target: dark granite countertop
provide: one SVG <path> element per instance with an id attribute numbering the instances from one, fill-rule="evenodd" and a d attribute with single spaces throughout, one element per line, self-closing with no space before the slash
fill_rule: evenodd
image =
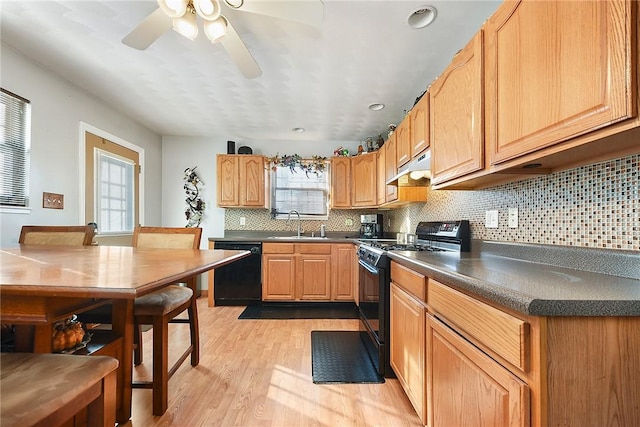
<path id="1" fill-rule="evenodd" d="M 467 291 L 525 314 L 544 316 L 640 316 L 640 252 L 509 243 L 473 241 L 471 253 L 394 251 L 388 253 L 389 257 L 429 277 L 462 290 Z"/>
<path id="2" fill-rule="evenodd" d="M 519 243 L 473 240 L 471 253 L 391 251 L 389 257 L 427 276 L 451 286 L 461 289 L 525 314 L 543 316 L 640 316 L 640 252 Z M 209 241 L 313 242 L 322 243 L 357 243 L 359 236 L 353 232 L 327 232 L 327 238 L 310 238 L 309 233 L 302 239 L 294 238 L 296 232 L 252 231 L 226 231 L 224 237 L 210 237 Z"/>

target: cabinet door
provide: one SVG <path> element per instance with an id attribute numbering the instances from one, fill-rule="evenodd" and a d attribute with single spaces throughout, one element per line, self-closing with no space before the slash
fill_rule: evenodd
<path id="1" fill-rule="evenodd" d="M 239 206 L 239 160 L 237 156 L 233 155 L 217 155 L 217 205 L 221 207 L 235 207 Z"/>
<path id="2" fill-rule="evenodd" d="M 352 170 L 352 186 L 353 190 L 352 197 L 352 207 L 375 207 L 377 200 L 377 183 L 376 176 L 377 170 L 376 153 L 370 154 L 363 154 L 356 157 L 352 158 L 351 162 Z"/>
<path id="3" fill-rule="evenodd" d="M 431 315 L 427 315 L 427 368 L 429 407 L 429 427 L 470 426 L 478 426 L 483 425 L 511 427 L 528 426 L 530 422 L 530 394 L 528 386 L 496 362 Z"/>
<path id="4" fill-rule="evenodd" d="M 410 154 L 411 158 L 414 158 L 428 147 L 430 142 L 428 129 L 429 107 L 429 96 L 426 92 L 411 111 L 411 135 Z"/>
<path id="5" fill-rule="evenodd" d="M 391 365 L 423 424 L 427 425 L 427 408 L 425 398 L 426 385 L 425 380 L 425 308 L 416 300 L 392 282 L 391 289 L 390 323 L 391 347 Z"/>
<path id="6" fill-rule="evenodd" d="M 388 139 L 384 146 L 385 152 L 385 160 L 386 180 L 389 180 L 394 177 L 397 173 L 396 150 L 396 133 L 394 132 Z M 397 195 L 398 193 L 397 186 L 388 185 L 386 188 L 386 194 L 385 198 L 386 202 L 391 202 L 397 200 Z"/>
<path id="7" fill-rule="evenodd" d="M 487 121 L 491 163 L 495 164 L 526 154 L 602 127 L 638 115 L 634 108 L 638 94 L 633 90 L 634 55 L 632 42 L 636 23 L 632 20 L 631 1 L 585 1 L 573 2 L 519 1 L 504 3 L 485 25 L 486 43 Z"/>
<path id="8" fill-rule="evenodd" d="M 331 159 L 331 208 L 351 208 L 351 158 L 347 157 L 335 157 Z"/>
<path id="9" fill-rule="evenodd" d="M 333 275 L 332 282 L 331 299 L 335 301 L 354 301 L 355 297 L 355 280 L 357 268 L 357 259 L 355 255 L 355 246 L 352 244 L 334 244 L 332 249 L 333 251 Z"/>
<path id="10" fill-rule="evenodd" d="M 296 268 L 297 275 L 298 291 L 296 297 L 301 300 L 330 300 L 331 294 L 331 255 L 299 255 Z"/>
<path id="11" fill-rule="evenodd" d="M 482 42 L 483 34 L 481 30 L 454 58 L 442 75 L 430 87 L 430 118 L 429 123 L 431 139 L 433 185 L 480 170 L 484 168 L 484 148 L 482 60 Z"/>
<path id="12" fill-rule="evenodd" d="M 408 113 L 404 118 L 400 125 L 396 128 L 395 134 L 397 135 L 396 140 L 396 156 L 397 168 L 408 162 L 411 158 L 411 117 Z"/>
<path id="13" fill-rule="evenodd" d="M 262 297 L 264 301 L 273 300 L 295 300 L 295 256 L 283 254 L 265 254 L 262 259 L 263 265 L 263 293 Z"/>
<path id="14" fill-rule="evenodd" d="M 263 156 L 252 156 L 240 155 L 240 205 L 248 207 L 265 207 L 265 165 Z"/>
<path id="15" fill-rule="evenodd" d="M 386 152 L 383 145 L 377 152 L 377 169 L 376 173 L 377 187 L 377 206 L 383 205 L 386 201 L 386 155 L 385 157 Z"/>

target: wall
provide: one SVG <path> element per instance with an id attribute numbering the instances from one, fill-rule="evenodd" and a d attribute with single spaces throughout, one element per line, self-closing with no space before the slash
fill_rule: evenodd
<path id="1" fill-rule="evenodd" d="M 162 220 L 160 212 L 161 192 L 161 140 L 159 136 L 56 75 L 52 74 L 2 43 L 1 69 L 2 87 L 31 101 L 32 116 L 30 186 L 30 210 L 26 213 L 0 211 L 0 245 L 13 245 L 17 243 L 20 227 L 27 224 L 72 225 L 83 224 L 84 218 L 80 187 L 79 130 L 81 121 L 139 146 L 145 150 L 144 224 L 160 225 Z M 42 208 L 42 191 L 64 194 L 64 210 L 55 210 Z"/>
<path id="2" fill-rule="evenodd" d="M 466 219 L 470 221 L 473 238 L 479 239 L 573 246 L 633 250 L 640 250 L 640 155 L 633 155 L 624 158 L 600 163 L 478 191 L 431 191 L 425 204 L 413 205 L 393 212 L 392 227 L 398 231 L 414 230 L 418 221 L 435 220 Z M 495 229 L 486 229 L 484 223 L 486 210 L 499 210 L 499 227 Z M 519 226 L 516 230 L 507 227 L 507 211 L 511 206 L 519 209 Z"/>

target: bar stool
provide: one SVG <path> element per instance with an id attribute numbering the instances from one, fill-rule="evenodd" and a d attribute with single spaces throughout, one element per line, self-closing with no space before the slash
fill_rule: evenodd
<path id="1" fill-rule="evenodd" d="M 168 406 L 168 381 L 190 354 L 192 367 L 199 364 L 199 335 L 196 300 L 193 296 L 197 283 L 195 278 L 191 278 L 185 286 L 171 285 L 147 295 L 137 298 L 134 302 L 134 365 L 142 364 L 142 338 L 141 325 L 153 325 L 153 379 L 149 382 L 133 382 L 133 388 L 151 388 L 153 392 L 153 415 L 163 415 Z M 140 227 L 135 227 L 132 246 L 140 248 L 181 248 L 199 250 L 202 228 Z M 168 323 L 190 323 L 190 344 L 173 366 L 169 367 L 168 358 Z M 188 314 L 188 319 L 175 319 L 186 310 Z"/>

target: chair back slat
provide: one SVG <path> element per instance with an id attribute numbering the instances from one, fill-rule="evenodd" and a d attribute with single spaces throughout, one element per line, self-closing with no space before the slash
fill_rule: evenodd
<path id="1" fill-rule="evenodd" d="M 86 226 L 22 226 L 19 239 L 19 243 L 24 244 L 49 245 L 84 246 L 91 246 L 95 233 L 95 228 L 88 225 Z"/>
<path id="2" fill-rule="evenodd" d="M 199 249 L 202 232 L 202 228 L 155 227 L 137 227 L 134 229 L 133 242 L 133 247 L 150 248 L 170 248 Z"/>

